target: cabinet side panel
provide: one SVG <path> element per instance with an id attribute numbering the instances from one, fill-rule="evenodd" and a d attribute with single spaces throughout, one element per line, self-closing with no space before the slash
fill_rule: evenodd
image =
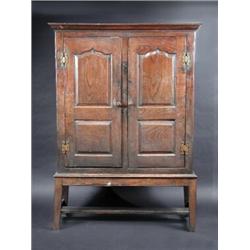
<path id="1" fill-rule="evenodd" d="M 57 56 L 63 49 L 63 32 L 59 31 L 55 31 L 55 61 L 56 83 L 56 99 L 57 121 L 57 144 L 58 150 L 57 148 L 58 153 L 57 168 L 58 171 L 63 170 L 64 162 L 64 156 L 61 152 L 61 149 L 62 141 L 65 140 L 65 127 L 64 106 L 64 70 L 61 69 L 58 64 Z"/>
<path id="2" fill-rule="evenodd" d="M 195 32 L 190 32 L 187 36 L 186 44 L 187 50 L 191 55 L 192 59 L 192 66 L 188 72 L 187 73 L 186 83 L 187 87 L 186 92 L 186 135 L 185 137 L 186 143 L 190 144 L 192 149 L 193 140 L 194 126 L 194 83 L 195 63 Z M 186 168 L 190 170 L 192 169 L 192 151 L 191 149 L 191 153 L 185 156 L 185 164 Z"/>

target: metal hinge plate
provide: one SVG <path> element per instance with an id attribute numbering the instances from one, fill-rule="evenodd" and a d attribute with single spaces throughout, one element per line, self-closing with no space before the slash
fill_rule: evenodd
<path id="1" fill-rule="evenodd" d="M 62 142 L 61 150 L 63 154 L 67 154 L 69 151 L 69 143 L 65 141 Z"/>
<path id="2" fill-rule="evenodd" d="M 59 51 L 57 54 L 57 63 L 58 67 L 63 69 L 67 67 L 68 61 L 68 55 L 67 51 Z"/>
<path id="3" fill-rule="evenodd" d="M 185 72 L 190 70 L 192 65 L 192 61 L 191 54 L 188 52 L 184 52 L 183 57 L 183 68 Z"/>
<path id="4" fill-rule="evenodd" d="M 191 153 L 191 146 L 188 144 L 182 143 L 180 147 L 180 151 L 181 155 L 185 155 L 183 154 L 187 155 Z"/>

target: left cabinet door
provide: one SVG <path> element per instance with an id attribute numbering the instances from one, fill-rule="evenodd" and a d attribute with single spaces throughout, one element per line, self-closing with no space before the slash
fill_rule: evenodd
<path id="1" fill-rule="evenodd" d="M 121 145 L 122 141 L 121 136 L 121 109 L 117 103 L 121 102 L 121 39 L 117 38 L 94 37 L 92 38 L 68 38 L 64 37 L 64 49 L 68 56 L 68 61 L 64 72 L 65 100 L 65 137 L 69 144 L 69 151 L 65 158 L 65 163 L 66 167 L 88 168 L 101 167 L 121 167 Z"/>

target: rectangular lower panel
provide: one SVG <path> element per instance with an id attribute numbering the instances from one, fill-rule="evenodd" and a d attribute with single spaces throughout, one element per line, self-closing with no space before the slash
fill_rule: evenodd
<path id="1" fill-rule="evenodd" d="M 175 130 L 175 120 L 169 120 L 167 121 L 138 121 L 138 132 L 139 137 L 138 140 L 139 144 L 138 155 L 160 156 L 164 155 L 168 155 L 170 156 L 175 154 L 175 137 L 176 139 Z"/>
<path id="2" fill-rule="evenodd" d="M 76 140 L 75 145 L 75 154 L 76 156 L 80 154 L 81 155 L 91 156 L 91 155 L 95 156 L 96 154 L 100 155 L 101 154 L 112 154 L 112 138 L 111 134 L 112 128 L 111 129 L 112 123 L 111 121 L 84 121 L 80 120 L 82 121 L 75 121 L 75 136 Z"/>

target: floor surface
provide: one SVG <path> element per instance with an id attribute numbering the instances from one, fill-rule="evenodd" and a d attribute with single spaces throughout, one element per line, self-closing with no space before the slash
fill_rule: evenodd
<path id="1" fill-rule="evenodd" d="M 118 216 L 89 216 L 78 218 L 71 218 L 63 220 L 62 227 L 60 231 L 52 231 L 51 228 L 53 205 L 53 199 L 52 195 L 39 193 L 40 194 L 33 194 L 33 227 L 32 240 L 33 250 L 128 250 L 167 250 L 217 250 L 217 204 L 212 202 L 204 202 L 198 203 L 197 220 L 197 228 L 195 234 L 186 230 L 186 222 L 177 217 L 157 216 L 130 216 L 126 215 Z M 86 200 L 86 193 L 81 193 L 81 190 L 71 190 L 71 197 L 70 202 L 79 205 L 123 206 L 129 206 L 130 204 L 124 201 L 109 188 L 95 190 L 95 194 Z"/>

